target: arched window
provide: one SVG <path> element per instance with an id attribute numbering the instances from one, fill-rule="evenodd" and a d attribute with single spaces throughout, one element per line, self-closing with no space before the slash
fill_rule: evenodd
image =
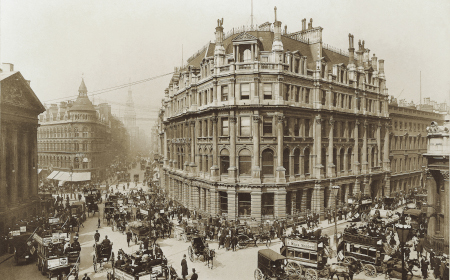
<path id="1" fill-rule="evenodd" d="M 304 149 L 304 164 L 303 169 L 304 175 L 310 174 L 310 151 L 308 147 Z"/>
<path id="2" fill-rule="evenodd" d="M 300 169 L 298 168 L 300 168 L 299 164 L 300 160 L 300 151 L 299 149 L 295 149 L 294 154 L 294 176 L 298 174 L 300 174 Z"/>
<path id="3" fill-rule="evenodd" d="M 289 157 L 290 153 L 289 149 L 284 149 L 283 154 L 283 166 L 285 169 L 286 170 L 285 173 L 286 176 L 290 175 L 289 162 Z"/>
<path id="4" fill-rule="evenodd" d="M 250 62 L 252 57 L 251 55 L 251 51 L 250 49 L 246 49 L 245 51 L 244 49 L 243 56 L 243 61 L 246 62 Z"/>
<path id="5" fill-rule="evenodd" d="M 228 174 L 228 169 L 230 165 L 229 155 L 229 151 L 225 149 L 223 149 L 220 154 L 220 174 Z"/>
<path id="6" fill-rule="evenodd" d="M 274 175 L 274 158 L 273 151 L 269 149 L 267 149 L 262 152 L 262 171 L 263 175 Z"/>
<path id="7" fill-rule="evenodd" d="M 238 165 L 239 171 L 239 175 L 251 175 L 251 166 L 252 168 L 251 161 L 251 154 L 249 150 L 248 149 L 244 149 L 239 152 L 239 167 Z"/>

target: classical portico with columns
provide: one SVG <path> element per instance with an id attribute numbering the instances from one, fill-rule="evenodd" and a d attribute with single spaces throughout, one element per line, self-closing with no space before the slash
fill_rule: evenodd
<path id="1" fill-rule="evenodd" d="M 0 107 L 0 127 L 1 133 L 0 162 L 0 232 L 4 233 L 19 220 L 38 213 L 39 202 L 38 191 L 37 143 L 38 115 L 46 110 L 30 87 L 30 82 L 24 79 L 20 72 L 14 71 L 13 64 L 3 64 L 2 71 L 0 75 L 1 96 Z"/>
<path id="2" fill-rule="evenodd" d="M 310 212 L 317 213 L 323 220 L 324 210 L 334 205 L 334 198 L 331 194 L 331 185 L 341 186 L 338 197 L 340 203 L 345 203 L 350 196 L 361 194 L 369 195 L 373 198 L 389 194 L 389 133 L 388 100 L 383 60 L 378 60 L 376 56 L 369 58 L 369 50 L 361 40 L 355 57 L 353 35 L 349 35 L 349 50 L 343 51 L 322 43 L 322 27 L 313 27 L 312 22 L 306 28 L 306 19 L 302 21 L 302 31 L 288 33 L 279 20 L 258 26 L 234 28 L 224 34 L 223 20 L 218 20 L 215 42 L 208 44 L 191 57 L 185 67 L 177 68 L 166 90 L 159 116 L 161 167 L 161 184 L 170 197 L 192 210 L 239 220 L 257 221 L 279 219 Z"/>

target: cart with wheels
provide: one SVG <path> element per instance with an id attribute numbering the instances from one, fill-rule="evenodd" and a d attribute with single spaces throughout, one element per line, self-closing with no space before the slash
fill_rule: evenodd
<path id="1" fill-rule="evenodd" d="M 279 280 L 296 279 L 301 279 L 296 275 L 289 275 L 285 270 L 287 259 L 280 254 L 270 249 L 264 249 L 258 251 L 258 265 L 254 272 L 254 276 L 255 280 L 275 279 Z"/>

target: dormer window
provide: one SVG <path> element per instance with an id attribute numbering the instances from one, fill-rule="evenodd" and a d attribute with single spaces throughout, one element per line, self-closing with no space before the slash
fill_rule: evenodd
<path id="1" fill-rule="evenodd" d="M 252 60 L 251 52 L 250 49 L 246 49 L 245 51 L 244 49 L 243 58 L 243 62 L 251 62 Z"/>

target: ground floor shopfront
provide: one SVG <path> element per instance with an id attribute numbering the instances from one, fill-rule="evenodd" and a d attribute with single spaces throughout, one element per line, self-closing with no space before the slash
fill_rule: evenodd
<path id="1" fill-rule="evenodd" d="M 0 212 L 0 235 L 9 233 L 9 229 L 11 229 L 21 220 L 37 215 L 39 212 L 39 197 L 33 197 L 28 200 L 18 203 L 15 205 L 8 206 L 8 208 L 4 208 Z"/>
<path id="2" fill-rule="evenodd" d="M 231 184 L 211 181 L 204 178 L 190 177 L 182 172 L 175 172 L 164 169 L 161 183 L 169 197 L 177 201 L 189 209 L 208 215 L 220 215 L 232 220 L 237 219 L 257 222 L 276 219 L 283 219 L 298 215 L 303 215 L 311 213 L 320 214 L 320 219 L 324 219 L 325 208 L 334 207 L 336 198 L 338 205 L 347 203 L 349 197 L 353 197 L 361 194 L 375 198 L 390 195 L 389 175 L 383 172 L 375 174 L 343 177 L 331 179 L 298 181 L 285 184 Z M 336 197 L 332 192 L 331 186 L 340 186 Z"/>

